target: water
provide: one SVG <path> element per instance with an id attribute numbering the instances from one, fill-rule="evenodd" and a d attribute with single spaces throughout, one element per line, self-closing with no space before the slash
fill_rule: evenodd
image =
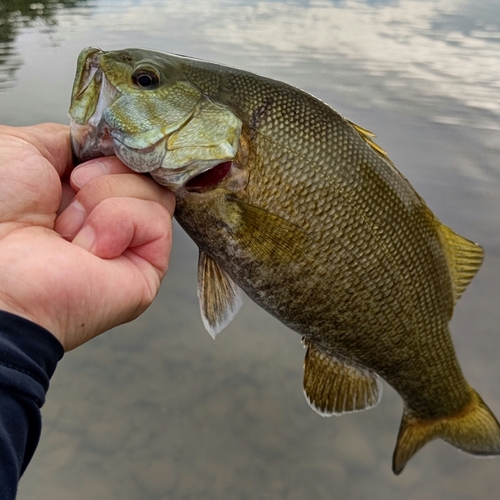
<path id="1" fill-rule="evenodd" d="M 453 338 L 466 376 L 500 417 L 500 307 L 500 177 L 498 168 L 500 123 L 500 5 L 496 0 L 260 1 L 118 1 L 114 0 L 17 2 L 0 0 L 0 122 L 17 126 L 50 120 L 65 123 L 76 58 L 81 49 L 92 44 L 107 49 L 141 46 L 209 59 L 288 81 L 320 97 L 350 119 L 377 133 L 378 141 L 443 222 L 486 247 L 486 262 L 458 305 L 452 324 Z M 460 500 L 498 497 L 500 460 L 482 460 L 460 453 L 440 441 L 429 444 L 415 456 L 399 478 L 390 473 L 390 462 L 402 409 L 401 399 L 385 384 L 382 402 L 370 412 L 324 420 L 308 408 L 301 389 L 303 351 L 298 337 L 248 301 L 235 320 L 214 342 L 204 330 L 199 316 L 196 292 L 196 247 L 176 226 L 171 268 L 155 304 L 137 321 L 116 329 L 64 357 L 56 371 L 43 413 L 44 429 L 40 446 L 20 486 L 19 500 L 155 499 L 413 499 Z"/>

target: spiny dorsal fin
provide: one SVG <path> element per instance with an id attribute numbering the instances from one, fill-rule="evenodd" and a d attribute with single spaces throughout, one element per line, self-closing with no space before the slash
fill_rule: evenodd
<path id="1" fill-rule="evenodd" d="M 295 260 L 303 254 L 309 239 L 307 235 L 301 228 L 290 222 L 261 208 L 228 196 L 228 205 L 233 206 L 236 210 L 231 210 L 232 216 L 228 218 L 227 223 L 233 233 L 237 235 L 240 241 L 240 245 L 245 248 L 260 261 L 269 264 L 276 262 L 287 262 Z"/>
<path id="2" fill-rule="evenodd" d="M 356 124 L 349 120 L 347 120 L 350 125 L 358 132 L 363 140 L 380 156 L 394 166 L 391 160 L 389 159 L 386 151 L 373 141 L 376 135 L 360 126 Z"/>
<path id="3" fill-rule="evenodd" d="M 322 416 L 338 415 L 344 413 L 364 410 L 375 406 L 381 398 L 382 386 L 377 375 L 369 370 L 356 367 L 341 361 L 320 351 L 311 343 L 306 340 L 307 350 L 304 365 L 304 376 L 303 385 L 306 398 L 312 408 Z"/>
<path id="4" fill-rule="evenodd" d="M 198 265 L 198 294 L 202 318 L 205 327 L 210 334 L 214 339 L 218 333 L 230 323 L 241 307 L 243 302 L 240 288 L 214 260 L 203 252 L 200 251 Z"/>
<path id="5" fill-rule="evenodd" d="M 470 241 L 455 233 L 445 225 L 440 224 L 439 232 L 442 237 L 441 240 L 445 249 L 445 253 L 452 276 L 454 301 L 456 303 L 466 288 L 481 266 L 484 256 L 484 252 L 482 247 Z"/>

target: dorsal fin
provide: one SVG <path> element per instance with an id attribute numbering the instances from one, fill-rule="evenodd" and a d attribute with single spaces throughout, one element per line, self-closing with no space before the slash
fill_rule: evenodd
<path id="1" fill-rule="evenodd" d="M 457 234 L 445 225 L 440 224 L 439 231 L 452 277 L 454 301 L 456 303 L 466 288 L 481 266 L 484 256 L 484 252 L 481 246 L 468 240 Z"/>
<path id="2" fill-rule="evenodd" d="M 369 370 L 354 366 L 322 352 L 312 343 L 306 340 L 307 350 L 304 365 L 304 376 L 303 385 L 306 398 L 312 408 L 322 416 L 338 415 L 344 413 L 364 410 L 374 406 L 380 401 L 382 386 L 377 375 Z"/>
<path id="3" fill-rule="evenodd" d="M 391 160 L 389 159 L 386 151 L 372 140 L 377 136 L 368 130 L 356 124 L 349 120 L 346 120 L 360 135 L 363 140 L 380 156 L 389 163 L 394 166 Z"/>

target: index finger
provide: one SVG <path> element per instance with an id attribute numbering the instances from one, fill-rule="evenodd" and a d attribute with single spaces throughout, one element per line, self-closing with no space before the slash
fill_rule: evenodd
<path id="1" fill-rule="evenodd" d="M 9 135 L 13 137 L 17 137 L 31 144 L 36 147 L 40 154 L 52 164 L 61 178 L 70 172 L 74 165 L 72 157 L 72 152 L 70 142 L 70 130 L 69 126 L 52 123 L 39 124 L 39 125 L 23 127 L 16 127 L 0 126 L 0 134 Z"/>

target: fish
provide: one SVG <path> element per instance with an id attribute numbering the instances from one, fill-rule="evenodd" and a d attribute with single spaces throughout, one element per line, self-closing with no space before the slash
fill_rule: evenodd
<path id="1" fill-rule="evenodd" d="M 374 140 L 374 134 L 343 117 L 320 99 L 288 84 L 231 67 L 184 56 L 143 49 L 107 51 L 91 47 L 80 52 L 69 112 L 73 152 L 78 161 L 114 154 L 134 171 L 148 174 L 176 194 L 175 218 L 199 247 L 198 292 L 203 323 L 213 338 L 232 321 L 243 303 L 242 292 L 300 336 L 306 349 L 302 387 L 309 405 L 323 417 L 370 409 L 381 400 L 383 378 L 402 397 L 404 408 L 391 466 L 395 474 L 401 473 L 410 458 L 429 441 L 438 438 L 470 454 L 481 456 L 500 455 L 500 425 L 490 409 L 465 379 L 453 347 L 449 326 L 452 310 L 483 262 L 483 248 L 442 224 Z"/>

